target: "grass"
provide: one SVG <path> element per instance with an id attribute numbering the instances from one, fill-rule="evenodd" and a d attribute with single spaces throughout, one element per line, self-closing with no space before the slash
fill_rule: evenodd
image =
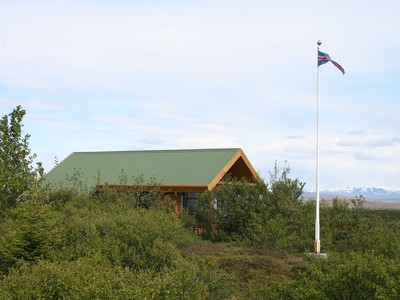
<path id="1" fill-rule="evenodd" d="M 206 241 L 202 241 L 181 249 L 182 254 L 186 257 L 201 258 L 213 262 L 233 278 L 235 285 L 240 292 L 245 293 L 251 285 L 270 285 L 276 283 L 282 283 L 293 277 L 296 271 L 304 265 L 303 254 L 292 254 L 269 250 L 257 249 L 241 246 L 233 246 L 229 244 L 221 243 L 213 243 Z"/>

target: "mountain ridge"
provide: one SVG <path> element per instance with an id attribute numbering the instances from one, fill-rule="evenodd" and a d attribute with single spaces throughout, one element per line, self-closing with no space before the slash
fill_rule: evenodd
<path id="1" fill-rule="evenodd" d="M 347 187 L 345 188 L 332 188 L 324 190 L 320 190 L 320 198 L 326 198 L 331 199 L 336 197 L 341 198 L 353 198 L 362 196 L 368 201 L 391 202 L 400 202 L 400 189 L 391 188 L 375 187 Z M 315 198 L 316 196 L 315 191 L 306 191 L 302 194 L 304 198 Z"/>

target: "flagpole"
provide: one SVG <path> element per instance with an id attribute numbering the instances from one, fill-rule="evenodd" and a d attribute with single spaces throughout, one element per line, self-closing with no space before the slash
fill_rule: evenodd
<path id="1" fill-rule="evenodd" d="M 317 63 L 317 126 L 316 149 L 316 210 L 315 229 L 314 254 L 320 254 L 320 231 L 319 208 L 320 204 L 319 177 L 319 160 L 320 156 L 319 141 L 319 124 L 320 114 L 319 110 L 320 102 L 320 81 L 319 68 Z M 318 56 L 319 47 L 323 43 L 318 39 L 317 46 L 317 58 Z"/>

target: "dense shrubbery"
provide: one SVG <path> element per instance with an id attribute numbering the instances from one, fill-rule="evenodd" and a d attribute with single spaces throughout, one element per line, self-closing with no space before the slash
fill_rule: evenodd
<path id="1" fill-rule="evenodd" d="M 288 173 L 287 168 L 280 176 L 271 176 L 270 184 L 259 183 L 255 186 L 249 186 L 246 182 L 233 180 L 227 185 L 219 186 L 211 192 L 206 193 L 201 196 L 198 217 L 199 222 L 206 227 L 205 237 L 215 241 L 228 241 L 259 248 L 280 250 L 299 253 L 311 252 L 313 248 L 315 205 L 315 201 L 304 201 L 300 198 L 303 184 L 297 180 L 292 180 L 287 177 Z M 399 257 L 400 249 L 400 221 L 394 217 L 384 219 L 377 214 L 372 214 L 362 206 L 362 202 L 351 201 L 360 205 L 351 208 L 349 203 L 335 198 L 330 206 L 322 204 L 320 209 L 321 219 L 321 231 L 323 250 L 339 252 L 350 251 L 366 251 L 370 250 L 377 254 L 390 258 Z"/>
<path id="2" fill-rule="evenodd" d="M 1 298 L 10 299 L 66 299 L 98 298 L 103 299 L 157 299 L 207 299 L 219 295 L 223 298 L 229 294 L 229 278 L 213 264 L 198 260 L 184 258 L 179 251 L 180 247 L 199 242 L 196 236 L 181 225 L 179 219 L 160 210 L 148 210 L 136 208 L 125 202 L 101 203 L 86 197 L 82 197 L 62 205 L 52 206 L 48 204 L 30 204 L 3 213 L 1 224 L 0 266 L 4 276 L 0 281 Z"/>
<path id="3" fill-rule="evenodd" d="M 10 209 L 3 218 L 0 228 L 0 274 L 6 274 L 10 268 L 24 261 L 29 262 L 34 262 L 40 259 L 44 259 L 51 258 L 61 245 L 61 234 L 59 229 L 56 225 L 56 215 L 51 211 L 47 205 L 28 204 L 17 208 Z"/>
<path id="4" fill-rule="evenodd" d="M 304 184 L 297 180 L 293 180 L 288 177 L 289 169 L 285 167 L 281 173 L 275 167 L 275 173 L 271 175 L 270 183 L 258 182 L 254 187 L 242 180 L 230 179 L 229 184 L 219 186 L 212 191 L 202 195 L 200 199 L 198 218 L 200 223 L 207 228 L 205 235 L 215 241 L 233 241 L 257 247 L 299 252 L 310 251 L 313 244 L 313 224 L 315 207 L 312 202 L 302 202 L 301 195 Z"/>
<path id="5" fill-rule="evenodd" d="M 264 291 L 263 296 L 272 299 L 399 299 L 400 295 L 400 287 L 398 283 L 400 279 L 399 259 L 392 259 L 382 256 L 370 251 L 364 253 L 351 251 L 344 254 L 333 254 L 327 259 L 316 260 L 311 258 L 305 270 L 299 273 L 296 278 L 284 284 L 278 284 Z"/>
<path id="6" fill-rule="evenodd" d="M 63 228 L 63 250 L 59 255 L 68 260 L 90 256 L 95 251 L 101 253 L 111 264 L 134 270 L 149 268 L 159 271 L 175 266 L 180 263 L 180 257 L 177 247 L 193 241 L 193 236 L 181 226 L 178 219 L 159 210 L 134 209 L 127 203 L 94 203 L 89 200 L 85 206 L 76 207 L 70 204 L 66 205 L 60 223 Z"/>
<path id="7" fill-rule="evenodd" d="M 400 234 L 398 213 L 385 218 L 382 213 L 375 214 L 359 206 L 355 209 L 336 198 L 330 206 L 321 206 L 321 231 L 323 250 L 330 252 L 327 260 L 315 260 L 310 257 L 299 259 L 302 263 L 293 271 L 288 272 L 281 283 L 253 278 L 246 283 L 246 288 L 238 288 L 235 275 L 214 260 L 182 254 L 188 246 L 203 242 L 182 224 L 192 224 L 193 219 L 183 212 L 182 217 L 173 216 L 170 203 L 153 205 L 151 209 L 139 207 L 130 195 L 107 189 L 91 196 L 72 188 L 63 188 L 39 193 L 42 199 L 4 210 L 0 215 L 0 298 L 9 299 L 67 298 L 134 299 L 226 299 L 232 297 L 254 299 L 264 298 L 275 299 L 345 299 L 353 297 L 360 299 L 380 298 L 385 299 L 396 299 L 400 292 L 396 284 L 400 278 Z M 201 196 L 198 218 L 206 227 L 204 238 L 241 245 L 253 251 L 274 251 L 298 253 L 299 257 L 312 250 L 315 206 L 314 201 L 304 201 L 298 196 L 303 184 L 295 180 L 289 180 L 286 172 L 284 176 L 275 177 L 268 185 L 261 182 L 251 187 L 245 182 L 235 180 Z M 239 260 L 240 264 L 253 265 L 251 256 Z"/>
<path id="8" fill-rule="evenodd" d="M 226 275 L 219 271 L 216 266 L 202 262 L 183 261 L 180 265 L 175 268 L 167 269 L 163 272 L 156 272 L 148 268 L 137 272 L 111 264 L 100 255 L 90 256 L 71 261 L 58 261 L 40 260 L 37 264 L 31 265 L 24 263 L 17 269 L 13 269 L 10 274 L 0 282 L 1 293 L 0 299 L 221 299 L 228 298 L 230 292 Z"/>
<path id="9" fill-rule="evenodd" d="M 282 299 L 398 299 L 400 295 L 398 284 L 400 277 L 400 212 L 385 214 L 379 211 L 375 212 L 363 208 L 363 197 L 361 196 L 350 202 L 353 206 L 343 200 L 334 199 L 330 206 L 323 204 L 321 208 L 321 231 L 323 250 L 329 253 L 328 259 L 316 260 L 309 256 L 300 270 L 291 275 L 291 279 L 280 284 L 262 283 L 255 281 L 249 282 L 248 288 L 243 293 L 243 298 Z M 214 191 L 202 196 L 199 217 L 209 230 L 206 236 L 216 241 L 229 241 L 262 249 L 277 250 L 300 253 L 312 252 L 315 212 L 315 201 L 303 201 L 300 197 L 303 186 L 298 180 L 289 180 L 287 169 L 280 177 L 272 176 L 269 185 L 260 183 L 255 187 L 250 187 L 244 182 L 233 180 L 229 185 L 217 187 Z"/>

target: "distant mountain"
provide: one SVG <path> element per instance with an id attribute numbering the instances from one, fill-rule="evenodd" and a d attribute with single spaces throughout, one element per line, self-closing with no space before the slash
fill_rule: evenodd
<path id="1" fill-rule="evenodd" d="M 400 190 L 377 187 L 349 187 L 345 188 L 336 188 L 325 190 L 320 191 L 320 198 L 331 199 L 336 197 L 341 198 L 353 198 L 358 197 L 362 195 L 368 201 L 391 202 L 400 202 Z M 303 197 L 306 198 L 315 198 L 315 192 L 304 192 Z"/>

